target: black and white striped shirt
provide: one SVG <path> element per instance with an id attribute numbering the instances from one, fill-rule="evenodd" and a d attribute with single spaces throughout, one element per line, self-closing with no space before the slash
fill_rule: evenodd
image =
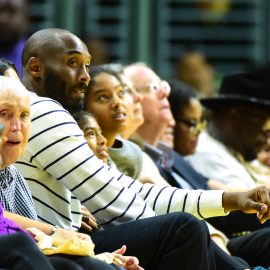
<path id="1" fill-rule="evenodd" d="M 124 222 L 162 214 L 169 212 L 182 211 L 188 212 L 200 218 L 204 218 L 217 215 L 225 215 L 222 205 L 222 197 L 223 191 L 204 191 L 200 190 L 188 191 L 170 187 L 158 186 L 150 184 L 143 184 L 124 175 L 114 168 L 108 166 L 98 159 L 89 148 L 81 130 L 68 112 L 58 103 L 54 100 L 33 95 L 31 99 L 31 111 L 32 129 L 29 141 L 25 152 L 21 159 L 17 162 L 16 166 L 28 182 L 32 193 L 39 219 L 52 224 L 56 224 L 64 228 L 71 228 L 75 230 L 79 228 L 81 220 L 80 202 L 89 209 L 103 226 L 110 225 L 116 225 Z"/>
<path id="2" fill-rule="evenodd" d="M 1 170 L 0 171 L 0 200 L 2 203 L 4 209 L 10 212 L 18 214 L 26 217 L 37 220 L 37 216 L 32 198 L 30 192 L 29 188 L 26 182 L 18 171 L 15 166 L 11 165 Z"/>

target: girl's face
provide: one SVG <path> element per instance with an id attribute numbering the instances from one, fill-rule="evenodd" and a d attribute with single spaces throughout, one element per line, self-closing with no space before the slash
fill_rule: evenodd
<path id="1" fill-rule="evenodd" d="M 115 137 L 125 129 L 127 124 L 127 108 L 125 100 L 127 95 L 127 91 L 122 85 L 120 81 L 114 76 L 107 73 L 102 72 L 95 77 L 95 83 L 89 91 L 85 97 L 85 102 L 86 110 L 94 114 L 102 130 L 102 131 L 108 142 L 108 146 L 110 147 L 114 144 Z"/>
<path id="2" fill-rule="evenodd" d="M 98 158 L 103 160 L 103 162 L 107 163 L 109 155 L 108 156 L 107 142 L 106 138 L 102 135 L 102 131 L 95 118 L 94 118 L 90 116 L 86 116 L 84 120 L 80 126 L 84 133 L 84 136 L 89 146 L 94 153 Z"/>
<path id="3" fill-rule="evenodd" d="M 193 154 L 195 150 L 198 142 L 198 137 L 201 131 L 203 125 L 201 119 L 202 115 L 202 111 L 200 103 L 197 99 L 192 98 L 186 106 L 180 111 L 175 120 L 176 122 L 174 130 L 174 149 L 182 155 L 188 155 Z"/>

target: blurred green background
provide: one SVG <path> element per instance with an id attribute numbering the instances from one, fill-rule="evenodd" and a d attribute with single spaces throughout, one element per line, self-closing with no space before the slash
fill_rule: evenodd
<path id="1" fill-rule="evenodd" d="M 137 61 L 143 61 L 151 65 L 160 76 L 167 78 L 175 75 L 179 59 L 188 51 L 200 51 L 219 74 L 228 74 L 243 71 L 258 65 L 262 65 L 268 62 L 270 58 L 270 0 L 154 0 L 30 0 L 31 27 L 29 33 L 45 27 L 58 27 L 65 28 L 78 35 L 88 44 L 95 63 L 109 62 L 113 61 L 125 64 Z"/>

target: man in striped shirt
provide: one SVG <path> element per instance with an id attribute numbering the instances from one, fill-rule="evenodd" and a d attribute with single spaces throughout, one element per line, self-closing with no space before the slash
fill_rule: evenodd
<path id="1" fill-rule="evenodd" d="M 85 90 L 90 79 L 88 72 L 91 58 L 84 43 L 77 37 L 65 30 L 57 29 L 47 29 L 36 32 L 29 38 L 23 52 L 23 82 L 29 90 L 36 92 L 39 96 L 32 95 L 31 108 L 32 131 L 26 151 L 17 166 L 29 184 L 37 210 L 39 219 L 68 229 L 79 230 L 81 222 L 81 203 L 91 211 L 104 228 L 112 228 L 90 234 L 96 244 L 97 252 L 117 247 L 122 243 L 127 244 L 129 253 L 139 257 L 141 265 L 148 269 L 178 269 L 179 265 L 185 269 L 233 269 L 232 265 L 237 262 L 228 256 L 214 256 L 220 252 L 213 243 L 209 244 L 209 236 L 204 226 L 189 215 L 184 213 L 166 214 L 172 212 L 188 212 L 201 219 L 218 215 L 225 215 L 227 211 L 239 209 L 248 212 L 259 212 L 259 217 L 263 223 L 269 216 L 268 208 L 269 202 L 269 190 L 262 188 L 244 193 L 232 193 L 220 191 L 185 190 L 169 187 L 161 187 L 150 184 L 143 184 L 124 175 L 118 171 L 108 166 L 94 156 L 84 139 L 83 133 L 65 108 L 70 111 L 77 110 L 83 99 Z M 222 262 L 221 257 L 225 260 L 229 260 L 228 265 Z M 195 255 L 196 260 L 192 259 Z"/>

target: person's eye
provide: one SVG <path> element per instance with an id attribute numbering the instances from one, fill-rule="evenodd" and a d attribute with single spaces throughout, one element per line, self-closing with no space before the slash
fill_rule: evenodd
<path id="1" fill-rule="evenodd" d="M 110 98 L 106 95 L 101 95 L 96 99 L 99 101 L 106 101 Z"/>
<path id="2" fill-rule="evenodd" d="M 152 91 L 157 92 L 159 90 L 159 86 L 157 84 L 153 83 L 149 85 L 149 87 Z"/>
<path id="3" fill-rule="evenodd" d="M 189 121 L 188 123 L 189 127 L 196 127 L 197 126 L 197 122 L 193 121 Z"/>
<path id="4" fill-rule="evenodd" d="M 171 88 L 168 82 L 166 81 L 162 81 L 162 86 L 165 91 L 170 92 L 171 90 Z"/>
<path id="5" fill-rule="evenodd" d="M 85 66 L 87 71 L 90 72 L 90 64 L 86 64 Z"/>
<path id="6" fill-rule="evenodd" d="M 131 88 L 127 87 L 125 88 L 125 92 L 129 94 L 130 95 L 134 95 L 134 93 Z"/>
<path id="7" fill-rule="evenodd" d="M 74 67 L 76 67 L 78 64 L 77 60 L 73 58 L 71 60 L 70 58 L 68 62 L 69 66 Z"/>
<path id="8" fill-rule="evenodd" d="M 87 131 L 87 136 L 90 137 L 96 136 L 95 135 L 93 131 L 89 131 L 88 133 Z"/>
<path id="9" fill-rule="evenodd" d="M 7 111 L 1 111 L 0 113 L 0 117 L 3 118 L 8 119 L 9 118 L 11 114 Z"/>
<path id="10" fill-rule="evenodd" d="M 127 89 L 122 89 L 124 90 L 119 91 L 118 95 L 121 96 L 125 96 L 126 92 L 127 94 Z"/>
<path id="11" fill-rule="evenodd" d="M 25 121 L 27 121 L 29 118 L 30 117 L 29 112 L 23 112 L 21 115 L 21 119 Z"/>

